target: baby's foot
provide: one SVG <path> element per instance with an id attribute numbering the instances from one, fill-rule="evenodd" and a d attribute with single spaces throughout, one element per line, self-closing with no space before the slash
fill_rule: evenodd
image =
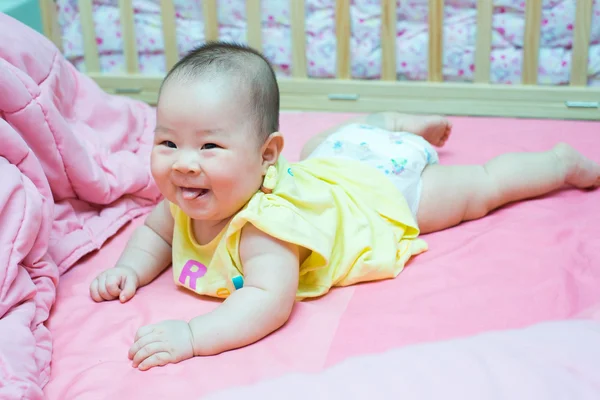
<path id="1" fill-rule="evenodd" d="M 399 122 L 403 131 L 413 133 L 422 137 L 431 144 L 438 147 L 443 147 L 451 134 L 452 126 L 451 122 L 444 117 L 440 116 L 407 116 L 402 118 Z"/>
<path id="2" fill-rule="evenodd" d="M 589 159 L 584 156 L 568 144 L 560 143 L 553 148 L 553 150 L 565 165 L 566 171 L 565 183 L 583 189 L 596 187 L 600 186 L 600 165 Z"/>

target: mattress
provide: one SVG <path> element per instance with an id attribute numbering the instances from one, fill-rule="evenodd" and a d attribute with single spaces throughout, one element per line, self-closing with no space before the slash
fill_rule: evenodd
<path id="1" fill-rule="evenodd" d="M 562 85 L 569 83 L 575 14 L 575 0 L 544 0 L 540 43 L 538 84 Z M 495 0 L 494 6 L 490 80 L 494 83 L 517 84 L 521 82 L 525 18 L 525 2 L 521 0 Z M 476 0 L 447 0 L 445 4 L 443 58 L 443 74 L 446 81 L 472 81 L 474 76 L 475 47 L 477 34 L 476 19 Z M 397 10 L 397 79 L 402 80 L 426 80 L 428 49 L 427 0 L 398 1 Z M 380 20 L 380 1 L 354 0 L 351 6 L 351 75 L 357 79 L 378 79 L 381 71 Z M 335 0 L 306 0 L 306 49 L 308 76 L 316 78 L 330 78 L 335 76 L 336 54 L 335 21 Z M 262 23 L 263 51 L 274 66 L 279 76 L 290 76 L 292 56 L 290 14 L 287 2 L 279 0 L 262 0 Z M 133 0 L 135 11 L 135 31 L 138 45 L 140 69 L 142 74 L 165 74 L 165 69 L 159 0 Z M 93 12 L 102 72 L 115 73 L 124 71 L 123 41 L 117 0 L 93 0 Z M 204 41 L 204 20 L 200 0 L 175 0 L 178 51 L 181 56 Z M 83 60 L 83 45 L 77 0 L 57 0 L 59 21 L 63 34 L 64 55 L 81 71 L 85 71 Z M 245 0 L 218 1 L 219 37 L 223 40 L 245 43 L 246 19 Z M 600 1 L 594 1 L 588 69 L 589 85 L 600 85 Z"/>
<path id="2" fill-rule="evenodd" d="M 487 217 L 423 237 L 429 244 L 429 251 L 414 258 L 398 278 L 335 289 L 322 298 L 297 303 L 290 321 L 280 330 L 254 345 L 210 357 L 200 357 L 144 372 L 133 369 L 126 355 L 138 327 L 167 319 L 188 319 L 216 308 L 220 301 L 197 296 L 176 287 L 168 271 L 140 290 L 129 303 L 91 301 L 88 284 L 100 271 L 113 266 L 141 217 L 133 221 L 96 252 L 84 258 L 61 276 L 55 305 L 47 323 L 53 338 L 52 376 L 44 390 L 48 400 L 195 398 L 210 395 L 226 398 L 285 398 L 290 392 L 297 398 L 352 398 L 341 393 L 369 393 L 378 398 L 405 398 L 518 399 L 550 398 L 591 399 L 600 397 L 598 358 L 600 346 L 600 215 L 597 210 L 600 199 L 600 190 L 589 192 L 568 190 L 502 208 Z M 454 133 L 446 147 L 439 152 L 442 164 L 480 163 L 507 151 L 535 151 L 547 149 L 559 141 L 566 141 L 596 161 L 600 161 L 600 122 L 550 121 L 453 117 Z M 295 161 L 307 138 L 347 118 L 346 114 L 284 112 L 280 127 L 287 140 L 284 155 Z M 596 322 L 576 322 L 594 306 Z M 443 395 L 451 391 L 461 397 Z"/>

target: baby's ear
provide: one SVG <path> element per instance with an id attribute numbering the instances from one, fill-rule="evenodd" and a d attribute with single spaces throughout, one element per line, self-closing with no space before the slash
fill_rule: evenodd
<path id="1" fill-rule="evenodd" d="M 284 139 L 280 132 L 275 132 L 269 135 L 262 148 L 262 152 L 263 164 L 265 166 L 265 170 L 270 165 L 275 164 L 279 157 L 283 149 L 284 145 Z"/>

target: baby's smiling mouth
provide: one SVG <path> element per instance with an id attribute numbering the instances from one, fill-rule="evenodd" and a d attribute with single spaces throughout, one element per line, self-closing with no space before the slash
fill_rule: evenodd
<path id="1" fill-rule="evenodd" d="M 188 200 L 193 200 L 200 197 L 204 195 L 208 192 L 208 189 L 200 188 L 180 187 L 182 194 L 183 199 Z"/>

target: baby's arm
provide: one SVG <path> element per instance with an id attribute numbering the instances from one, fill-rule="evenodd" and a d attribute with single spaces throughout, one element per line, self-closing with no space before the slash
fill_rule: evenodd
<path id="1" fill-rule="evenodd" d="M 193 337 L 194 355 L 213 355 L 228 350 L 245 346 L 260 340 L 285 324 L 291 313 L 295 300 L 298 286 L 299 264 L 299 250 L 297 246 L 272 238 L 248 223 L 243 229 L 240 244 L 240 257 L 243 265 L 245 280 L 243 288 L 236 291 L 226 299 L 222 305 L 210 313 L 194 318 L 189 323 Z"/>
<path id="2" fill-rule="evenodd" d="M 136 229 L 117 263 L 118 266 L 126 266 L 134 270 L 139 280 L 139 287 L 144 286 L 148 284 L 166 268 L 171 263 L 172 257 L 171 248 L 174 225 L 173 219 L 169 209 L 169 204 L 166 200 L 162 200 L 153 210 L 148 216 L 144 224 Z"/>
<path id="3" fill-rule="evenodd" d="M 90 295 L 96 301 L 110 300 L 118 298 L 122 301 L 126 301 L 133 297 L 137 288 L 147 285 L 171 263 L 171 243 L 174 223 L 169 208 L 168 202 L 165 200 L 158 204 L 147 217 L 144 224 L 136 229 L 127 244 L 125 249 L 114 267 L 101 273 L 90 285 Z"/>
<path id="4" fill-rule="evenodd" d="M 243 228 L 240 244 L 240 255 L 243 266 L 245 278 L 244 286 L 230 295 L 218 308 L 211 312 L 194 318 L 188 323 L 182 320 L 170 320 L 140 328 L 129 351 L 129 357 L 133 362 L 134 367 L 143 370 L 169 363 L 176 363 L 195 356 L 213 355 L 229 350 L 245 346 L 260 340 L 285 324 L 291 313 L 295 301 L 298 284 L 299 266 L 299 247 L 277 240 L 260 231 L 251 224 Z"/>

